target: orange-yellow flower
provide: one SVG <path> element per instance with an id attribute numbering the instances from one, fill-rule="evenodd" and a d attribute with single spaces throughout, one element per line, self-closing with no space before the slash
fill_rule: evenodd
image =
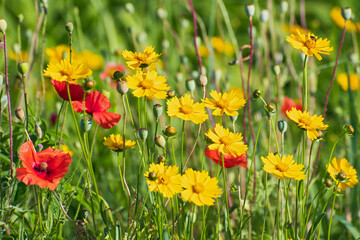
<path id="1" fill-rule="evenodd" d="M 73 60 L 71 64 L 69 60 L 70 59 L 63 59 L 59 62 L 50 62 L 48 65 L 46 70 L 44 70 L 44 76 L 59 81 L 68 82 L 73 82 L 78 79 L 83 79 L 88 77 L 91 76 L 92 72 L 87 66 L 79 63 Z"/>
<path id="2" fill-rule="evenodd" d="M 348 90 L 349 81 L 350 79 L 350 86 L 351 90 L 354 91 L 358 90 L 360 86 L 360 81 L 359 76 L 355 73 L 350 73 L 350 78 L 349 80 L 348 75 L 347 73 L 341 73 L 337 75 L 337 81 L 343 90 L 346 91 Z"/>
<path id="3" fill-rule="evenodd" d="M 330 11 L 330 15 L 332 19 L 338 27 L 343 28 L 344 28 L 345 24 L 345 20 L 342 16 L 340 7 L 335 7 Z M 359 32 L 360 30 L 360 23 L 358 22 L 354 22 L 349 19 L 346 24 L 346 30 L 350 32 Z"/>
<path id="4" fill-rule="evenodd" d="M 346 190 L 347 187 L 351 188 L 355 186 L 358 182 L 357 172 L 355 168 L 351 166 L 347 159 L 343 158 L 341 159 L 337 158 L 333 158 L 331 163 L 332 164 L 328 165 L 327 164 L 328 172 L 330 175 L 335 181 L 338 187 L 342 190 Z M 338 179 L 336 176 L 341 172 L 346 175 L 345 176 L 345 181 L 339 183 Z"/>
<path id="5" fill-rule="evenodd" d="M 157 58 L 161 55 L 154 52 L 154 47 L 150 46 L 148 46 L 144 51 L 143 53 L 133 52 L 126 50 L 125 49 L 122 53 L 124 59 L 127 60 L 126 64 L 127 64 L 129 68 L 133 69 L 144 68 L 148 67 L 151 64 L 155 62 Z"/>
<path id="6" fill-rule="evenodd" d="M 213 90 L 209 93 L 212 98 L 206 98 L 204 102 L 206 107 L 215 110 L 211 113 L 215 116 L 222 116 L 224 113 L 229 116 L 237 116 L 238 114 L 237 110 L 242 109 L 240 108 L 244 107 L 245 103 L 246 102 L 244 98 L 238 96 L 235 91 L 230 91 L 227 93 L 219 93 Z"/>

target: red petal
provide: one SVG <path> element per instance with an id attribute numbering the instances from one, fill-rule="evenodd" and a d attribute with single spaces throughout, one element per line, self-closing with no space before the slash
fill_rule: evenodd
<path id="1" fill-rule="evenodd" d="M 245 154 L 240 155 L 242 156 L 234 156 L 230 154 L 226 154 L 228 155 L 224 155 L 224 164 L 225 168 L 230 168 L 239 165 L 245 168 L 247 168 L 247 155 Z M 218 150 L 210 150 L 208 147 L 205 152 L 205 156 L 206 156 L 215 162 L 216 164 L 220 164 L 221 167 L 222 165 L 222 160 L 220 160 L 220 163 L 219 163 L 220 153 Z"/>
<path id="2" fill-rule="evenodd" d="M 72 104 L 74 111 L 80 113 L 78 112 L 83 112 L 83 101 L 73 101 Z"/>
<path id="3" fill-rule="evenodd" d="M 73 83 L 69 83 L 69 87 L 72 101 L 79 101 L 83 100 L 84 95 L 84 91 L 81 85 Z M 51 81 L 53 85 L 59 96 L 63 99 L 67 101 L 69 101 L 68 93 L 67 88 L 67 83 L 58 81 L 52 79 Z"/>
<path id="4" fill-rule="evenodd" d="M 37 161 L 37 158 L 35 150 L 32 142 L 30 141 L 28 141 L 21 145 L 20 149 L 19 158 L 22 162 L 23 167 L 30 169 L 33 169 L 34 163 L 38 162 Z"/>
<path id="5" fill-rule="evenodd" d="M 121 116 L 122 115 L 114 113 L 108 112 L 95 112 L 94 114 L 93 112 L 93 117 L 94 121 L 100 125 L 101 125 L 102 128 L 107 129 L 114 127 L 120 120 Z"/>
<path id="6" fill-rule="evenodd" d="M 89 113 L 87 114 L 92 114 L 96 112 L 104 112 L 110 108 L 111 106 L 109 99 L 98 91 L 93 91 L 87 96 L 85 105 L 86 107 L 86 111 Z"/>

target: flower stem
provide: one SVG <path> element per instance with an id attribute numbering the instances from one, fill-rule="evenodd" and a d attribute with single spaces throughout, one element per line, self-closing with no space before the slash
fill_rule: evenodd
<path id="1" fill-rule="evenodd" d="M 224 156 L 221 152 L 219 162 L 220 160 L 223 161 L 222 162 L 223 180 L 225 196 L 226 206 L 226 217 L 225 222 L 226 234 L 226 238 L 224 239 L 231 239 L 231 234 L 230 221 L 229 204 L 228 194 L 227 189 L 226 176 L 224 160 Z"/>
<path id="2" fill-rule="evenodd" d="M 126 187 L 127 193 L 129 198 L 129 202 L 131 196 L 129 188 L 126 182 L 125 175 L 125 166 L 126 168 L 125 160 L 126 142 L 126 122 L 127 114 L 125 102 L 125 96 L 123 93 L 122 98 L 122 102 L 124 111 L 123 126 L 123 155 L 122 159 L 123 165 L 123 180 L 124 184 Z M 146 104 L 145 107 L 146 109 Z"/>
<path id="3" fill-rule="evenodd" d="M 181 166 L 180 164 L 181 174 L 183 171 L 183 163 L 184 149 L 185 133 L 185 120 L 183 120 L 182 129 L 181 147 Z"/>
<path id="4" fill-rule="evenodd" d="M 302 99 L 303 111 L 308 111 L 308 88 L 307 71 L 307 62 L 308 58 L 307 55 L 305 55 L 303 65 L 303 88 Z"/>
<path id="5" fill-rule="evenodd" d="M 336 193 L 334 193 L 333 202 L 331 210 L 330 219 L 328 230 L 328 240 L 332 239 L 331 238 L 330 235 L 331 237 L 331 228 L 333 216 L 334 206 L 335 208 Z"/>

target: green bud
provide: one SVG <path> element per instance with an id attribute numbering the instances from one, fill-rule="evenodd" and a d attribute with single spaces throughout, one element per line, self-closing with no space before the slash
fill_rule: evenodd
<path id="1" fill-rule="evenodd" d="M 256 99 L 260 97 L 262 93 L 261 90 L 257 89 L 253 92 L 253 98 Z"/>
<path id="2" fill-rule="evenodd" d="M 125 4 L 125 8 L 128 13 L 133 14 L 134 14 L 135 10 L 134 5 L 131 3 L 129 2 Z"/>
<path id="3" fill-rule="evenodd" d="M 126 94 L 128 91 L 129 90 L 127 86 L 127 82 L 125 81 L 121 81 L 119 82 L 118 82 L 116 87 L 118 92 L 122 95 Z"/>
<path id="4" fill-rule="evenodd" d="M 252 17 L 253 16 L 255 11 L 255 7 L 254 4 L 246 4 L 245 7 L 245 12 L 248 17 Z"/>
<path id="5" fill-rule="evenodd" d="M 188 60 L 189 61 L 187 57 L 183 55 L 180 55 L 180 62 L 183 66 L 184 65 L 188 64 Z"/>
<path id="6" fill-rule="evenodd" d="M 288 2 L 286 1 L 282 1 L 280 4 L 280 9 L 282 13 L 286 13 L 288 10 Z"/>
<path id="7" fill-rule="evenodd" d="M 185 84 L 188 91 L 193 92 L 195 90 L 196 84 L 194 80 L 192 79 L 188 79 L 190 80 L 187 80 Z"/>
<path id="8" fill-rule="evenodd" d="M 7 28 L 7 23 L 4 19 L 0 19 L 0 29 L 3 34 L 5 34 L 5 32 Z"/>
<path id="9" fill-rule="evenodd" d="M 166 10 L 163 8 L 159 8 L 157 9 L 157 13 L 158 17 L 162 20 L 165 20 L 166 19 L 168 14 Z"/>
<path id="10" fill-rule="evenodd" d="M 234 116 L 230 116 L 230 119 L 233 123 L 237 120 L 238 116 L 238 115 Z"/>
<path id="11" fill-rule="evenodd" d="M 273 66 L 273 71 L 276 76 L 279 76 L 280 74 L 280 70 L 281 70 L 279 65 L 277 64 Z"/>
<path id="12" fill-rule="evenodd" d="M 115 71 L 113 74 L 113 80 L 120 81 L 123 76 L 124 76 L 124 72 L 119 71 Z"/>
<path id="13" fill-rule="evenodd" d="M 24 16 L 21 12 L 18 16 L 18 23 L 21 24 L 22 24 L 24 19 Z"/>
<path id="14" fill-rule="evenodd" d="M 167 93 L 167 98 L 171 99 L 171 98 L 175 97 L 175 91 L 173 90 L 168 90 Z"/>
<path id="15" fill-rule="evenodd" d="M 88 132 L 91 128 L 92 124 L 92 120 L 90 118 L 86 117 L 86 121 L 85 123 L 84 118 L 81 119 L 80 126 L 81 129 L 84 133 L 85 131 Z"/>
<path id="16" fill-rule="evenodd" d="M 73 33 L 72 32 L 74 28 L 73 23 L 71 22 L 69 22 L 65 24 L 65 28 L 69 33 Z"/>
<path id="17" fill-rule="evenodd" d="M 202 87 L 206 87 L 206 86 L 208 82 L 208 81 L 207 77 L 205 75 L 201 74 L 200 77 L 199 81 L 200 79 L 200 83 Z"/>
<path id="18" fill-rule="evenodd" d="M 267 22 L 269 18 L 269 11 L 265 9 L 266 10 L 261 10 L 260 15 L 260 20 L 263 22 Z"/>
<path id="19" fill-rule="evenodd" d="M 12 46 L 12 50 L 13 50 L 15 54 L 19 54 L 21 50 L 19 44 L 18 43 L 14 43 Z"/>
<path id="20" fill-rule="evenodd" d="M 282 120 L 280 121 L 278 121 L 277 125 L 280 132 L 282 133 L 286 132 L 287 128 L 287 122 Z"/>
<path id="21" fill-rule="evenodd" d="M 181 72 L 177 72 L 175 76 L 175 78 L 177 82 L 181 82 L 183 79 L 183 74 Z"/>
<path id="22" fill-rule="evenodd" d="M 17 68 L 18 66 L 18 69 L 19 73 L 23 76 L 28 72 L 29 68 L 29 66 L 27 62 L 19 62 Z"/>
<path id="23" fill-rule="evenodd" d="M 341 10 L 341 14 L 344 19 L 345 20 L 349 20 L 351 17 L 352 13 L 351 8 L 347 7 L 343 7 Z"/>
<path id="24" fill-rule="evenodd" d="M 165 157 L 161 155 L 161 157 L 160 155 L 157 159 L 157 162 L 160 163 L 165 162 L 166 158 Z"/>
<path id="25" fill-rule="evenodd" d="M 42 130 L 40 126 L 36 124 L 35 127 L 35 131 L 38 139 L 41 139 L 43 135 Z"/>
<path id="26" fill-rule="evenodd" d="M 143 142 L 146 141 L 146 140 L 148 136 L 148 130 L 145 128 L 140 128 L 138 132 L 140 138 Z"/>
<path id="27" fill-rule="evenodd" d="M 164 149 L 165 147 L 166 142 L 165 138 L 161 135 L 156 135 L 155 140 L 156 145 Z"/>
<path id="28" fill-rule="evenodd" d="M 153 181 L 156 180 L 157 177 L 155 172 L 149 172 L 148 178 Z"/>
<path id="29" fill-rule="evenodd" d="M 163 110 L 163 108 L 161 104 L 155 104 L 153 107 L 153 113 L 156 119 L 159 119 L 161 117 Z"/>
<path id="30" fill-rule="evenodd" d="M 84 84 L 84 88 L 85 90 L 89 90 L 95 87 L 96 83 L 94 80 L 89 79 L 87 80 L 86 80 Z"/>
<path id="31" fill-rule="evenodd" d="M 165 130 L 166 137 L 167 136 L 171 136 L 175 135 L 177 131 L 176 132 L 176 128 L 172 126 L 168 126 Z"/>
<path id="32" fill-rule="evenodd" d="M 23 123 L 25 115 L 23 110 L 21 108 L 17 108 L 15 111 L 15 115 L 18 120 L 22 123 Z"/>

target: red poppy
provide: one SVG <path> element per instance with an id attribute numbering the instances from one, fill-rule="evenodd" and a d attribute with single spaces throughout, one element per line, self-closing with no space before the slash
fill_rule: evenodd
<path id="1" fill-rule="evenodd" d="M 73 83 L 69 83 L 69 88 L 72 102 L 73 101 L 79 101 L 83 100 L 84 95 L 84 91 L 81 85 Z M 51 81 L 53 85 L 59 96 L 63 99 L 67 101 L 69 101 L 69 98 L 67 88 L 67 82 L 62 82 L 52 79 Z"/>
<path id="2" fill-rule="evenodd" d="M 302 105 L 300 101 L 298 100 L 294 100 L 288 97 L 284 96 L 283 100 L 283 104 L 281 108 L 281 112 L 286 116 L 287 116 L 286 111 L 290 111 L 292 108 L 296 108 L 298 110 L 302 111 Z"/>
<path id="3" fill-rule="evenodd" d="M 32 141 L 27 141 L 20 147 L 20 151 L 19 158 L 22 162 L 23 167 L 16 169 L 16 176 L 18 180 L 23 182 L 27 185 L 37 185 L 42 188 L 48 187 L 53 192 L 61 180 L 68 171 L 68 168 L 72 160 L 70 154 L 64 152 L 57 149 L 54 150 L 50 147 L 43 151 L 36 153 Z"/>
<path id="4" fill-rule="evenodd" d="M 122 115 L 114 113 L 108 112 L 106 112 L 111 106 L 109 99 L 99 92 L 97 91 L 92 91 L 86 96 L 85 103 L 85 107 L 86 113 L 87 113 L 93 116 L 94 121 L 99 124 L 102 128 L 107 129 L 114 127 L 120 120 L 121 116 Z M 83 106 L 83 102 L 81 101 L 75 101 L 73 102 L 72 103 L 73 107 L 76 112 L 82 112 L 84 111 Z"/>
<path id="5" fill-rule="evenodd" d="M 123 72 L 125 71 L 125 67 L 121 64 L 116 63 L 112 62 L 106 64 L 104 71 L 100 73 L 100 79 L 105 82 L 106 78 L 112 78 L 114 73 L 114 72 L 118 71 Z"/>
<path id="6" fill-rule="evenodd" d="M 243 154 L 239 156 L 233 156 L 233 155 L 229 153 L 230 154 L 224 155 L 224 162 L 225 168 L 230 168 L 239 165 L 245 168 L 247 168 L 247 155 L 245 154 Z M 217 150 L 210 150 L 208 147 L 205 152 L 205 156 L 206 156 L 212 160 L 217 164 L 218 164 L 220 156 L 220 152 Z M 222 158 L 220 161 L 220 166 L 222 166 Z"/>

